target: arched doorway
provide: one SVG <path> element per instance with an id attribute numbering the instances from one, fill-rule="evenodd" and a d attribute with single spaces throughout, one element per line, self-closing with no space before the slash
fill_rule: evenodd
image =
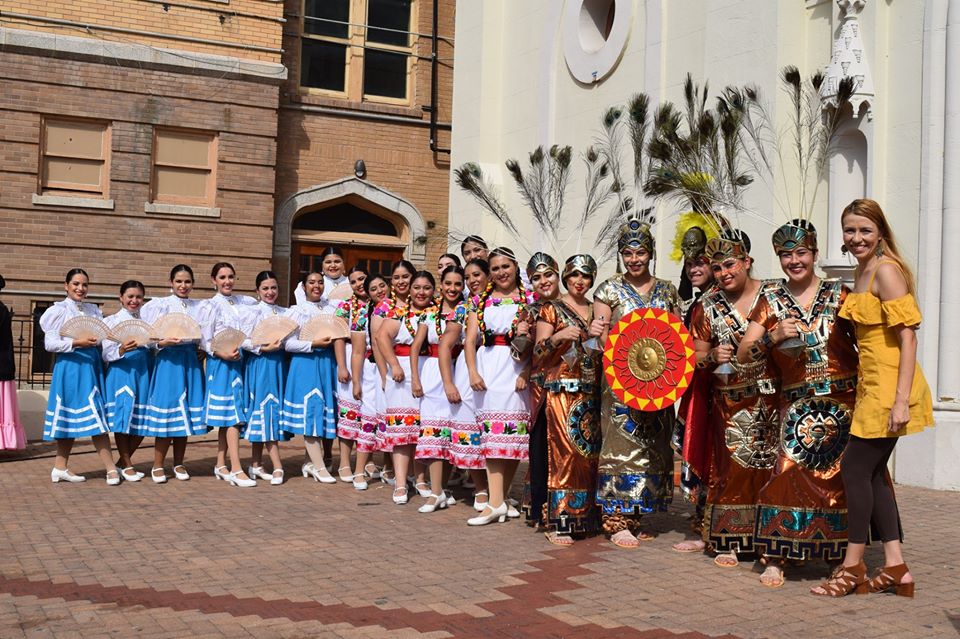
<path id="1" fill-rule="evenodd" d="M 358 263 L 372 272 L 388 271 L 391 263 L 403 257 L 421 265 L 425 257 L 425 223 L 420 213 L 412 204 L 387 190 L 359 179 L 352 177 L 301 191 L 286 199 L 277 209 L 274 232 L 274 268 L 281 280 L 281 290 L 292 291 L 302 274 L 319 266 L 320 254 L 328 246 L 336 246 L 342 251 L 348 268 Z"/>

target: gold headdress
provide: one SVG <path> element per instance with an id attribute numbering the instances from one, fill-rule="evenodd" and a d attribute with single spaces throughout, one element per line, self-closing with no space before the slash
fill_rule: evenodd
<path id="1" fill-rule="evenodd" d="M 595 281 L 598 268 L 597 264 L 593 257 L 587 254 L 578 254 L 572 256 L 566 260 L 562 276 L 562 280 L 565 286 L 568 277 L 575 273 L 579 273 L 590 278 Z"/>
<path id="2" fill-rule="evenodd" d="M 778 254 L 785 251 L 792 251 L 802 246 L 814 251 L 818 251 L 817 240 L 817 233 L 813 224 L 806 220 L 797 218 L 788 223 L 783 225 L 776 230 L 772 237 L 773 250 Z"/>
<path id="3" fill-rule="evenodd" d="M 532 278 L 537 273 L 541 273 L 550 272 L 559 273 L 559 268 L 555 259 L 544 252 L 537 252 L 532 255 L 526 266 L 527 277 Z"/>
<path id="4" fill-rule="evenodd" d="M 626 221 L 620 228 L 617 243 L 617 248 L 618 252 L 622 251 L 626 248 L 644 248 L 649 252 L 653 253 L 655 249 L 655 243 L 651 228 L 652 216 L 649 208 L 638 216 L 629 216 Z"/>
<path id="5" fill-rule="evenodd" d="M 749 238 L 741 231 L 732 229 L 724 232 L 721 236 L 708 241 L 705 248 L 705 254 L 712 263 L 719 263 L 731 257 L 743 260 L 749 258 L 750 243 Z"/>

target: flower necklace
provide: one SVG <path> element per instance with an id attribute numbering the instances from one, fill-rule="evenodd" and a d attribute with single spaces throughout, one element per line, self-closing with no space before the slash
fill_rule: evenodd
<path id="1" fill-rule="evenodd" d="M 436 332 L 438 339 L 443 335 L 447 321 L 441 321 L 445 319 L 443 311 L 443 301 L 441 300 L 437 306 L 434 318 Z M 451 315 L 456 312 L 456 308 L 448 314 L 446 315 Z"/>
<path id="2" fill-rule="evenodd" d="M 416 334 L 416 330 L 412 324 L 412 318 L 421 316 L 425 314 L 436 308 L 431 306 L 421 310 L 417 310 L 412 308 L 404 314 L 403 322 L 412 339 Z"/>
<path id="3" fill-rule="evenodd" d="M 493 282 L 488 282 L 483 292 L 477 297 L 478 301 L 476 312 L 478 321 L 478 326 L 480 333 L 483 337 L 484 341 L 484 345 L 487 345 L 487 330 L 484 318 L 484 309 L 486 300 L 493 288 Z"/>
<path id="4" fill-rule="evenodd" d="M 398 316 L 401 310 L 406 311 L 410 304 L 409 301 L 409 296 L 402 303 L 398 298 L 395 291 L 391 290 L 390 295 L 390 310 Z"/>
<path id="5" fill-rule="evenodd" d="M 355 294 L 349 299 L 349 313 L 351 330 L 360 325 L 361 317 L 368 305 Z"/>
<path id="6" fill-rule="evenodd" d="M 483 345 L 488 346 L 493 345 L 495 335 L 493 331 L 487 328 L 483 317 L 486 303 L 493 288 L 492 283 L 488 283 L 488 286 L 480 298 L 477 311 L 478 325 L 480 331 L 483 336 Z M 522 283 L 518 284 L 518 295 L 514 300 L 518 308 L 515 313 L 506 337 L 508 341 L 512 340 L 515 334 L 517 325 L 526 308 L 527 292 Z M 504 298 L 494 298 L 493 303 L 497 306 Z"/>

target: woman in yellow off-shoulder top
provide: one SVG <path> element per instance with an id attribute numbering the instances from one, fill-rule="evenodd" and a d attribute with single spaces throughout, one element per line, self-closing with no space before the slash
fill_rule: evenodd
<path id="1" fill-rule="evenodd" d="M 844 562 L 827 582 L 812 591 L 816 594 L 841 596 L 852 592 L 878 592 L 895 589 L 898 595 L 913 596 L 914 581 L 902 557 L 900 523 L 895 497 L 886 472 L 887 463 L 900 436 L 918 432 L 933 424 L 931 392 L 916 360 L 917 344 L 916 332 L 921 322 L 921 315 L 915 299 L 912 273 L 900 256 L 891 230 L 879 205 L 873 200 L 859 198 L 846 207 L 842 215 L 844 249 L 858 260 L 854 292 L 847 296 L 839 315 L 854 322 L 859 351 L 857 398 L 851 429 L 851 437 L 841 463 L 841 471 L 848 504 L 849 542 Z M 863 558 L 871 521 L 875 523 L 884 548 L 885 566 L 867 581 Z"/>

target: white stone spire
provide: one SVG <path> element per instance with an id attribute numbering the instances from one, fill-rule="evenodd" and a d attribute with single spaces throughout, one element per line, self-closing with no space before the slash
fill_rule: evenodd
<path id="1" fill-rule="evenodd" d="M 873 82 L 860 33 L 859 15 L 866 4 L 866 0 L 836 0 L 840 11 L 841 26 L 833 45 L 832 57 L 824 72 L 825 77 L 820 92 L 824 107 L 837 107 L 836 98 L 839 83 L 843 78 L 852 77 L 854 81 L 854 91 L 850 101 L 853 108 L 853 117 L 857 118 L 862 104 L 866 103 L 869 118 L 875 97 Z"/>

